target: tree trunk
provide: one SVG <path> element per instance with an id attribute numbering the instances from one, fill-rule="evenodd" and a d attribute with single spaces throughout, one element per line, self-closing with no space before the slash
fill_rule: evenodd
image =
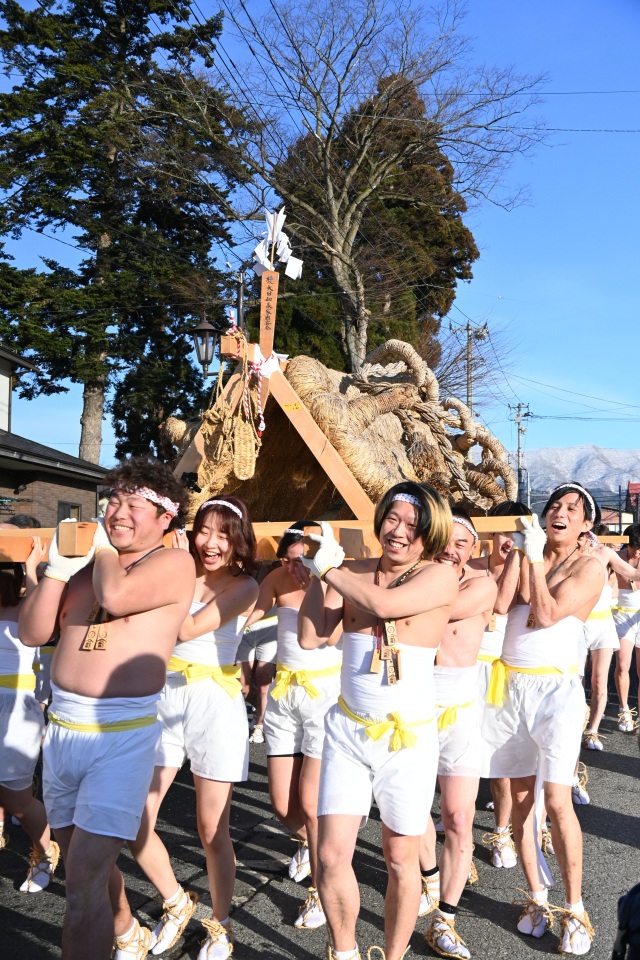
<path id="1" fill-rule="evenodd" d="M 102 436 L 102 425 L 105 401 L 105 377 L 97 377 L 90 383 L 85 383 L 83 394 L 83 411 L 80 421 L 82 428 L 79 449 L 79 458 L 98 464 L 100 459 Z"/>

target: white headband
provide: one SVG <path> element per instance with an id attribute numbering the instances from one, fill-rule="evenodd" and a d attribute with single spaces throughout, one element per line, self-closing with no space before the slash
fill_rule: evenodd
<path id="1" fill-rule="evenodd" d="M 162 496 L 158 494 L 150 488 L 146 487 L 141 487 L 128 491 L 124 491 L 141 497 L 148 500 L 153 503 L 164 508 L 169 513 L 175 517 L 179 511 L 179 504 L 172 501 L 167 497 Z"/>
<path id="2" fill-rule="evenodd" d="M 474 538 L 474 543 L 478 543 L 478 537 L 477 533 L 473 527 L 471 523 L 464 518 L 457 516 L 453 516 L 453 522 L 462 525 L 471 533 Z"/>
<path id="3" fill-rule="evenodd" d="M 410 494 L 404 493 L 398 493 L 392 498 L 392 502 L 399 501 L 407 502 L 420 508 L 422 505 L 419 499 Z"/>
<path id="4" fill-rule="evenodd" d="M 240 519 L 243 519 L 242 511 L 235 505 L 224 499 L 211 499 L 200 505 L 198 512 L 211 505 L 223 505 L 237 514 Z"/>
<path id="5" fill-rule="evenodd" d="M 294 527 L 292 528 L 286 528 L 283 533 L 283 535 L 290 534 L 296 534 L 303 538 L 304 534 L 303 529 Z"/>
<path id="6" fill-rule="evenodd" d="M 561 485 L 554 490 L 552 495 L 557 494 L 558 490 L 565 489 L 573 490 L 583 495 L 589 504 L 590 506 L 592 515 L 590 519 L 596 520 L 596 509 L 594 501 L 589 492 L 580 485 L 576 483 L 566 483 Z"/>

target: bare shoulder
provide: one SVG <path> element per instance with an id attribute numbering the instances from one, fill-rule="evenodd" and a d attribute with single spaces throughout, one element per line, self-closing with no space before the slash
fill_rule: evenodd
<path id="1" fill-rule="evenodd" d="M 472 591 L 477 597 L 486 599 L 488 605 L 493 604 L 498 592 L 498 584 L 493 578 L 486 575 L 486 571 L 469 570 L 467 565 L 465 576 L 460 585 L 460 591 Z"/>
<path id="2" fill-rule="evenodd" d="M 443 589 L 443 605 L 449 603 L 457 594 L 459 587 L 459 579 L 457 569 L 447 564 L 443 564 L 432 562 L 427 562 L 424 566 L 420 568 L 412 579 L 415 582 L 419 581 L 420 583 L 429 584 L 430 589 Z"/>
<path id="3" fill-rule="evenodd" d="M 195 562 L 189 552 L 184 549 L 170 549 L 160 550 L 155 554 L 149 557 L 148 561 L 145 561 L 145 566 L 156 571 L 165 570 L 172 575 L 188 575 L 192 573 L 195 575 Z"/>
<path id="4" fill-rule="evenodd" d="M 580 557 L 571 567 L 570 575 L 588 581 L 604 583 L 605 576 L 603 563 L 599 558 L 594 555 Z"/>
<path id="5" fill-rule="evenodd" d="M 482 557 L 477 557 L 470 559 L 466 565 L 467 570 L 479 573 L 481 573 L 486 576 L 487 572 L 487 556 Z"/>
<path id="6" fill-rule="evenodd" d="M 378 565 L 379 558 L 365 558 L 367 559 L 351 560 L 346 560 L 340 567 L 350 571 L 355 574 L 374 573 Z"/>

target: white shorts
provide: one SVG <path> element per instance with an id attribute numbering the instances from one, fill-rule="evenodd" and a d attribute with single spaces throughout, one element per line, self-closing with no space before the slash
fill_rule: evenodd
<path id="1" fill-rule="evenodd" d="M 487 692 L 492 670 L 492 662 L 478 660 L 478 696 L 480 704 L 483 705 L 483 711 L 485 703 Z"/>
<path id="2" fill-rule="evenodd" d="M 368 816 L 373 796 L 378 806 L 383 823 L 396 833 L 407 836 L 421 836 L 426 829 L 435 789 L 438 757 L 438 735 L 435 721 L 411 728 L 417 738 L 416 746 L 393 751 L 389 749 L 390 735 L 386 734 L 376 741 L 367 736 L 366 726 L 349 719 L 336 703 L 329 711 L 325 719 L 326 736 L 321 769 L 318 808 L 318 816 L 341 814 Z"/>
<path id="3" fill-rule="evenodd" d="M 263 727 L 265 736 L 267 756 L 287 756 L 299 754 L 318 759 L 322 757 L 325 734 L 325 717 L 329 709 L 336 703 L 340 690 L 340 672 L 334 675 L 310 680 L 320 693 L 315 699 L 302 687 L 296 684 L 291 685 L 283 696 L 276 700 L 269 694 L 266 708 Z"/>
<path id="4" fill-rule="evenodd" d="M 533 675 L 509 673 L 503 706 L 498 707 L 487 704 L 484 712 L 482 732 L 488 757 L 483 774 L 492 778 L 507 778 L 533 776 L 537 773 L 539 763 L 545 782 L 571 785 L 579 753 L 584 723 L 586 703 L 583 686 L 576 674 L 554 675 Z"/>
<path id="5" fill-rule="evenodd" d="M 43 795 L 49 822 L 53 829 L 74 825 L 94 834 L 132 840 L 137 836 L 154 769 L 155 751 L 160 732 L 158 723 L 125 731 L 89 733 L 65 728 L 49 722 L 43 748 Z"/>
<path id="6" fill-rule="evenodd" d="M 611 616 L 607 618 L 587 620 L 585 623 L 585 636 L 587 647 L 589 651 L 604 649 L 617 650 L 621 649 L 614 620 Z"/>
<path id="7" fill-rule="evenodd" d="M 635 647 L 640 647 L 640 611 L 628 612 L 618 612 L 614 611 L 613 616 L 618 639 L 633 643 Z"/>
<path id="8" fill-rule="evenodd" d="M 273 624 L 260 627 L 260 620 L 248 630 L 244 632 L 236 654 L 236 663 L 251 662 L 276 663 L 277 656 L 277 618 L 268 618 L 276 620 Z"/>
<path id="9" fill-rule="evenodd" d="M 157 709 L 162 725 L 162 735 L 157 749 L 155 762 L 157 766 L 180 768 L 188 758 L 192 773 L 204 779 L 232 783 L 246 780 L 248 775 L 249 750 L 248 741 L 249 734 L 245 703 L 238 684 L 238 694 L 232 698 L 215 680 L 207 679 L 187 684 L 182 676 L 169 676 Z"/>
<path id="10" fill-rule="evenodd" d="M 481 773 L 483 746 L 482 737 L 482 717 L 483 709 L 482 702 L 478 700 L 470 706 L 465 706 L 458 709 L 455 723 L 451 724 L 443 730 L 438 730 L 439 749 L 438 776 L 455 776 L 479 778 Z M 443 713 L 440 709 L 438 716 Z"/>
<path id="11" fill-rule="evenodd" d="M 44 719 L 41 707 L 31 692 L 10 690 L 2 688 L 0 695 L 0 786 L 17 791 L 27 789 L 32 785 L 34 771 L 39 756 L 44 729 Z"/>

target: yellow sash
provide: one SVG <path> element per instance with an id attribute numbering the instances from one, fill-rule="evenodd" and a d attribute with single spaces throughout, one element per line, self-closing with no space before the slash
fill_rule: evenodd
<path id="1" fill-rule="evenodd" d="M 352 712 L 340 695 L 338 702 L 341 709 L 350 719 L 365 726 L 367 736 L 377 741 L 387 733 L 391 733 L 390 750 L 395 751 L 404 748 L 415 747 L 417 740 L 416 734 L 408 728 L 412 727 L 426 725 L 432 722 L 434 718 L 426 720 L 405 723 L 397 712 L 390 713 L 385 720 L 379 721 L 368 720 Z"/>
<path id="2" fill-rule="evenodd" d="M 640 614 L 640 608 L 632 608 L 617 606 L 612 607 L 612 611 L 622 613 L 622 612 L 627 613 L 635 613 Z"/>
<path id="3" fill-rule="evenodd" d="M 232 697 L 237 696 L 241 691 L 239 680 L 241 674 L 238 666 L 234 664 L 223 666 L 213 666 L 205 664 L 191 663 L 172 655 L 167 667 L 168 671 L 182 673 L 187 684 L 198 682 L 209 679 L 216 683 Z"/>
<path id="4" fill-rule="evenodd" d="M 0 675 L 0 686 L 9 689 L 35 691 L 36 679 L 34 672 L 31 674 L 20 674 Z"/>
<path id="5" fill-rule="evenodd" d="M 519 673 L 533 675 L 561 675 L 578 673 L 578 664 L 572 665 L 567 671 L 563 671 L 558 668 L 546 666 L 528 668 L 511 666 L 499 658 L 493 662 L 486 698 L 487 703 L 496 706 L 502 706 L 504 699 L 509 673 Z"/>
<path id="6" fill-rule="evenodd" d="M 592 611 L 589 615 L 587 619 L 590 620 L 601 620 L 608 619 L 612 617 L 612 609 L 610 608 L 597 611 Z"/>
<path id="7" fill-rule="evenodd" d="M 56 645 L 46 645 L 39 648 L 40 655 L 52 655 L 56 649 Z"/>
<path id="8" fill-rule="evenodd" d="M 116 732 L 127 731 L 152 725 L 157 722 L 157 715 L 149 715 L 128 720 L 105 723 L 81 723 L 63 720 L 49 710 L 48 717 L 49 721 L 54 724 L 70 730 L 91 733 Z"/>
<path id="9" fill-rule="evenodd" d="M 473 705 L 475 701 L 473 700 L 463 704 L 449 706 L 443 709 L 443 712 L 439 715 L 437 723 L 439 731 L 442 731 L 453 725 L 457 722 L 457 711 L 461 709 L 467 708 Z"/>
<path id="10" fill-rule="evenodd" d="M 319 696 L 319 689 L 310 681 L 317 678 L 332 676 L 340 672 L 341 664 L 337 663 L 327 668 L 319 670 L 311 670 L 301 669 L 293 670 L 278 662 L 275 678 L 275 685 L 271 692 L 271 696 L 274 700 L 278 700 L 286 693 L 290 686 L 295 684 L 304 688 L 309 695 L 314 699 Z"/>
<path id="11" fill-rule="evenodd" d="M 497 659 L 499 659 L 499 655 L 495 654 L 485 654 L 479 653 L 477 656 L 477 660 L 482 662 L 493 663 Z"/>

